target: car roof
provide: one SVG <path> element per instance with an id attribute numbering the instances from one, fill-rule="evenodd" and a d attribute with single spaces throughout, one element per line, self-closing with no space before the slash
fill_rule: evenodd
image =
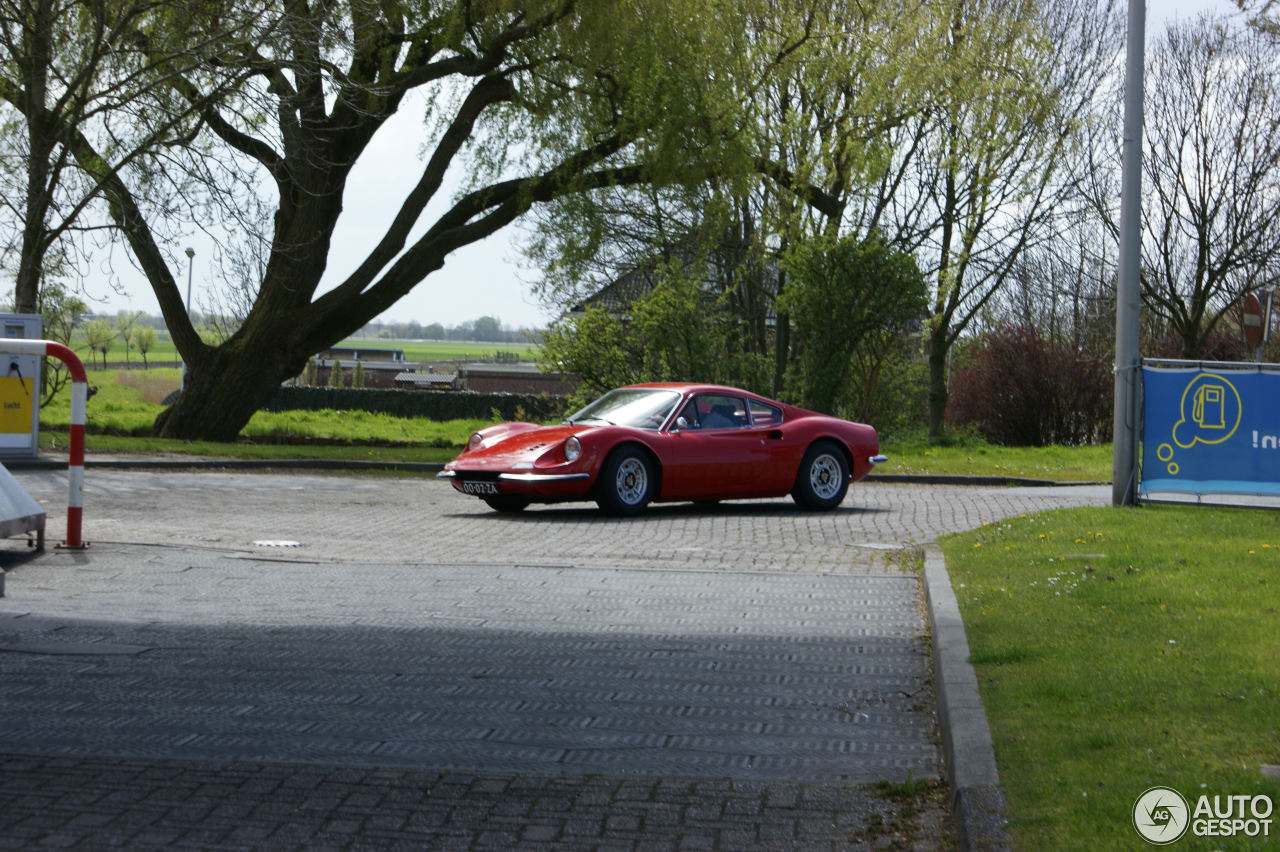
<path id="1" fill-rule="evenodd" d="M 629 388 L 673 390 L 682 394 L 697 393 L 720 393 L 738 395 L 755 399 L 781 408 L 787 420 L 800 417 L 821 416 L 825 415 L 767 397 L 757 393 L 730 386 L 702 383 L 680 382 L 651 382 L 624 386 Z"/>
<path id="2" fill-rule="evenodd" d="M 711 384 L 680 382 L 651 382 L 649 383 L 641 383 L 625 386 L 631 388 L 655 389 L 674 390 L 682 393 L 697 392 L 714 392 L 743 395 L 766 399 L 758 394 L 730 386 Z"/>

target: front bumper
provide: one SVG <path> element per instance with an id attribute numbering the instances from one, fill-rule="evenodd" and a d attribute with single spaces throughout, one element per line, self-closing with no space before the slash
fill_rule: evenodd
<path id="1" fill-rule="evenodd" d="M 590 473 L 580 472 L 557 474 L 530 472 L 503 472 L 495 475 L 491 472 L 447 470 L 437 473 L 437 478 L 449 481 L 458 492 L 484 497 L 486 493 L 467 487 L 476 483 L 493 483 L 496 487 L 495 495 L 515 495 L 538 499 L 572 499 L 584 497 L 589 489 Z"/>

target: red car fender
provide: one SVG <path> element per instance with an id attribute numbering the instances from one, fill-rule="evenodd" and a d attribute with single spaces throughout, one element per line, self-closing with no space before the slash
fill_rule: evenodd
<path id="1" fill-rule="evenodd" d="M 582 449 L 581 468 L 590 472 L 593 485 L 597 482 L 600 471 L 609 455 L 618 448 L 630 444 L 642 448 L 649 456 L 655 467 L 655 473 L 660 483 L 663 464 L 661 455 L 653 445 L 655 439 L 647 433 L 611 428 L 593 430 L 578 436 Z"/>

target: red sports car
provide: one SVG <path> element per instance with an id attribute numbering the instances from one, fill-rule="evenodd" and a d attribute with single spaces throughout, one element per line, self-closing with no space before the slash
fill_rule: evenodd
<path id="1" fill-rule="evenodd" d="M 628 386 L 611 391 L 556 426 L 517 422 L 494 425 L 471 436 L 466 449 L 438 474 L 462 493 L 477 496 L 497 511 L 518 512 L 531 503 L 594 499 L 604 511 L 621 516 L 640 512 L 652 501 L 711 501 L 791 495 L 800 506 L 819 511 L 840 505 L 850 483 L 863 477 L 886 457 L 879 455 L 878 435 L 871 426 L 822 415 L 734 388 L 697 384 L 657 383 Z"/>

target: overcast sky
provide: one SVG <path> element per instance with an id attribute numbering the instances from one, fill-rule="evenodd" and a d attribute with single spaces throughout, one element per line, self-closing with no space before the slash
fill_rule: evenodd
<path id="1" fill-rule="evenodd" d="M 384 316 L 399 321 L 440 322 L 449 327 L 482 316 L 495 316 L 509 327 L 544 326 L 550 319 L 537 302 L 530 285 L 538 277 L 536 271 L 522 267 L 515 228 L 509 228 L 487 240 L 452 253 L 443 269 L 432 275 Z M 326 283 L 332 286 L 352 271 L 381 235 L 405 194 L 419 175 L 420 109 L 405 108 L 382 128 L 350 178 L 344 203 L 345 211 L 335 236 Z M 141 276 L 127 283 L 127 293 L 118 296 L 104 283 L 86 282 L 92 311 L 113 313 L 121 308 L 159 314 L 157 301 Z M 1172 17 L 1186 18 L 1205 10 L 1234 12 L 1233 0 L 1152 0 L 1147 5 L 1148 41 L 1155 29 Z M 212 243 L 200 235 L 188 242 L 196 253 L 192 266 L 193 302 L 198 309 L 204 301 L 202 294 L 215 285 L 216 267 L 212 265 Z M 185 284 L 186 266 L 175 275 Z"/>

